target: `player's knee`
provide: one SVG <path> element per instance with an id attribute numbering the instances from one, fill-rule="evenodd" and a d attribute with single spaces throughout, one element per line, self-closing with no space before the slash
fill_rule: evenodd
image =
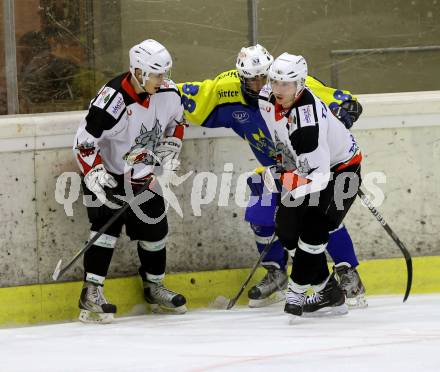
<path id="1" fill-rule="evenodd" d="M 140 240 L 139 243 L 139 247 L 147 251 L 154 252 L 159 251 L 165 249 L 167 236 L 166 238 L 165 236 L 164 238 L 158 241 L 153 241 L 155 242 L 150 241 Z"/>
<path id="2" fill-rule="evenodd" d="M 265 226 L 254 224 L 251 223 L 250 225 L 256 237 L 272 237 L 272 236 L 275 232 L 275 227 L 273 226 Z"/>
<path id="3" fill-rule="evenodd" d="M 327 242 L 326 242 L 319 244 L 315 244 L 307 243 L 300 238 L 298 242 L 298 249 L 302 251 L 310 254 L 317 255 L 322 253 L 325 251 L 327 244 Z"/>

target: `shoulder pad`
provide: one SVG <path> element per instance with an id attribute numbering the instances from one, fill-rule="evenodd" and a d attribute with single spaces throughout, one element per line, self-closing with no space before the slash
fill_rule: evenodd
<path id="1" fill-rule="evenodd" d="M 215 80 L 220 80 L 224 79 L 229 78 L 240 80 L 238 75 L 237 70 L 231 70 L 224 72 L 216 76 Z"/>
<path id="2" fill-rule="evenodd" d="M 125 109 L 126 107 L 122 93 L 109 86 L 105 85 L 99 92 L 98 94 L 92 102 L 90 108 L 94 107 L 99 110 L 105 111 L 115 119 L 118 119 Z"/>
<path id="3" fill-rule="evenodd" d="M 296 130 L 291 134 L 290 138 L 292 146 L 298 156 L 302 154 L 313 152 L 318 147 L 319 141 L 319 128 L 316 124 L 315 126 L 310 126 L 302 127 Z"/>
<path id="4" fill-rule="evenodd" d="M 164 80 L 164 81 L 157 92 L 157 93 L 166 92 L 174 92 L 180 96 L 180 93 L 176 84 L 171 80 Z"/>

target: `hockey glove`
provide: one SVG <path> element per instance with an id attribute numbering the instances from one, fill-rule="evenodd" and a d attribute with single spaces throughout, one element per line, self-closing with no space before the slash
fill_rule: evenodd
<path id="1" fill-rule="evenodd" d="M 102 164 L 98 164 L 87 173 L 84 178 L 84 182 L 87 188 L 94 193 L 97 197 L 103 204 L 107 202 L 106 193 L 103 187 L 114 188 L 117 186 L 117 182 L 112 175 L 108 173 Z"/>
<path id="2" fill-rule="evenodd" d="M 167 137 L 160 140 L 155 150 L 155 154 L 160 161 L 162 166 L 163 165 L 177 159 L 180 153 L 182 146 L 182 140 L 176 137 Z"/>
<path id="3" fill-rule="evenodd" d="M 247 179 L 247 183 L 251 192 L 252 197 L 253 196 L 261 196 L 266 193 L 270 193 L 265 189 L 263 179 L 263 174 L 266 168 L 264 167 L 258 167 Z"/>
<path id="4" fill-rule="evenodd" d="M 282 184 L 280 180 L 282 173 L 282 169 L 278 166 L 274 165 L 274 166 L 267 167 L 261 175 L 263 180 L 264 186 L 269 192 L 274 193 L 281 192 L 282 190 Z"/>
<path id="5" fill-rule="evenodd" d="M 153 174 L 152 173 L 140 178 L 131 178 L 131 184 L 134 196 L 138 195 L 139 192 L 143 185 L 148 182 L 149 184 L 148 189 L 152 191 L 155 186 L 157 181 L 157 177 Z"/>
<path id="6" fill-rule="evenodd" d="M 312 181 L 298 174 L 296 169 L 289 171 L 284 170 L 278 166 L 272 166 L 267 168 L 263 174 L 264 185 L 269 191 L 274 193 L 279 192 L 289 192 L 299 187 L 307 184 Z"/>
<path id="7" fill-rule="evenodd" d="M 351 100 L 343 102 L 341 105 L 335 105 L 331 107 L 332 113 L 341 121 L 342 121 L 346 128 L 350 129 L 354 123 L 358 120 L 359 117 L 362 113 L 362 105 L 357 101 Z"/>

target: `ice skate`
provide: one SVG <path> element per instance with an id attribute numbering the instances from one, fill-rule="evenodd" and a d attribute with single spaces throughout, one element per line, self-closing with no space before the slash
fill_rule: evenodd
<path id="1" fill-rule="evenodd" d="M 326 283 L 324 288 L 308 296 L 307 297 L 303 307 L 303 312 L 309 316 L 341 315 L 348 313 L 348 308 L 345 302 L 345 295 L 335 278 L 335 274 L 332 272 Z"/>
<path id="2" fill-rule="evenodd" d="M 248 295 L 249 301 L 248 306 L 252 308 L 264 307 L 265 306 L 285 300 L 285 292 L 287 285 L 287 273 L 283 270 L 278 269 L 274 267 L 267 268 L 267 273 L 260 282 L 249 290 Z"/>
<path id="3" fill-rule="evenodd" d="M 104 324 L 113 322 L 114 317 L 114 313 L 116 313 L 117 309 L 115 305 L 108 302 L 103 293 L 103 286 L 88 282 L 85 281 L 79 301 L 79 308 L 81 309 L 79 317 L 79 321 L 86 323 L 100 323 Z"/>
<path id="4" fill-rule="evenodd" d="M 186 304 L 186 300 L 184 296 L 168 289 L 164 286 L 162 282 L 155 283 L 157 282 L 143 281 L 144 289 L 144 295 L 145 299 L 150 305 L 152 312 L 156 313 L 165 314 L 182 314 L 186 313 L 187 309 L 185 305 Z"/>
<path id="5" fill-rule="evenodd" d="M 294 320 L 303 315 L 303 307 L 306 300 L 306 294 L 304 293 L 295 292 L 290 281 L 288 288 L 286 292 L 286 304 L 285 302 L 284 312 L 290 315 L 290 321 Z"/>
<path id="6" fill-rule="evenodd" d="M 357 271 L 356 268 L 352 268 L 348 263 L 341 263 L 335 266 L 336 273 L 338 277 L 340 285 L 346 296 L 346 304 L 351 308 L 366 308 L 368 305 L 365 295 L 365 288 Z"/>

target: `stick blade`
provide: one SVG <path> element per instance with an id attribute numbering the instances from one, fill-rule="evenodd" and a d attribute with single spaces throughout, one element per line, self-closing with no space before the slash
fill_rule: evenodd
<path id="1" fill-rule="evenodd" d="M 231 300 L 223 296 L 218 296 L 214 301 L 210 302 L 208 306 L 211 308 L 220 310 L 224 310 L 228 309 L 228 308 L 230 301 Z"/>
<path id="2" fill-rule="evenodd" d="M 56 281 L 58 280 L 60 274 L 62 262 L 62 259 L 60 259 L 57 264 L 53 274 L 52 277 L 53 280 Z"/>

